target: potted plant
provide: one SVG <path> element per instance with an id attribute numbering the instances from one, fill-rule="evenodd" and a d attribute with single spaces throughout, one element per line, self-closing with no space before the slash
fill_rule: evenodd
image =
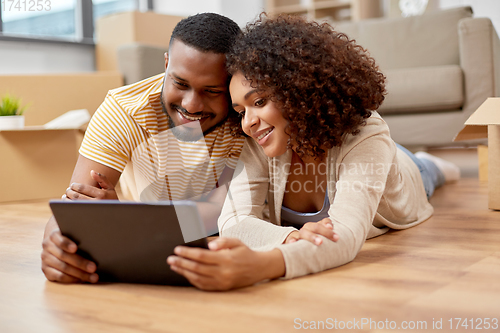
<path id="1" fill-rule="evenodd" d="M 24 127 L 24 115 L 22 115 L 26 107 L 21 107 L 20 99 L 10 95 L 11 94 L 5 94 L 0 101 L 0 130 L 13 129 L 18 129 Z"/>

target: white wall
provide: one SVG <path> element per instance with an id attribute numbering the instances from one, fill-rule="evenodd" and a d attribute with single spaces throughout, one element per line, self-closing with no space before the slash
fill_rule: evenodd
<path id="1" fill-rule="evenodd" d="M 264 10 L 264 0 L 186 0 L 182 1 L 176 0 L 154 0 L 153 5 L 154 3 L 155 12 L 172 15 L 187 16 L 205 12 L 214 12 L 228 17 L 234 20 L 241 27 L 245 26 L 247 22 L 254 20 L 258 14 Z"/>
<path id="2" fill-rule="evenodd" d="M 461 6 L 471 6 L 474 12 L 473 17 L 485 17 L 490 18 L 498 34 L 500 35 L 500 0 L 440 0 L 440 8 L 444 9 Z"/>
<path id="3" fill-rule="evenodd" d="M 244 27 L 247 23 L 256 19 L 259 14 L 265 10 L 265 0 L 247 0 L 243 1 L 241 0 L 237 1 L 233 0 L 221 0 L 222 10 L 221 14 L 233 19 L 239 26 Z"/>
<path id="4" fill-rule="evenodd" d="M 54 43 L 29 42 L 19 41 L 10 41 L 0 40 L 0 74 L 6 75 L 11 74 L 32 74 L 90 72 L 95 70 L 94 47 L 87 45 L 78 45 Z"/>
<path id="5" fill-rule="evenodd" d="M 219 13 L 221 9 L 220 4 L 220 0 L 186 0 L 182 1 L 176 0 L 153 0 L 153 7 L 156 12 L 166 14 L 182 16 L 187 16 L 203 12 L 212 12 Z"/>

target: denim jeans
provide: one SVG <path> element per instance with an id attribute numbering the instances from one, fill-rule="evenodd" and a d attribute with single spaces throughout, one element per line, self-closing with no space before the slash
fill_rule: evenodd
<path id="1" fill-rule="evenodd" d="M 432 161 L 425 159 L 419 159 L 412 153 L 408 150 L 402 146 L 396 143 L 397 147 L 404 152 L 412 159 L 419 169 L 425 190 L 428 200 L 433 194 L 435 189 L 443 185 L 445 181 L 444 175 Z"/>

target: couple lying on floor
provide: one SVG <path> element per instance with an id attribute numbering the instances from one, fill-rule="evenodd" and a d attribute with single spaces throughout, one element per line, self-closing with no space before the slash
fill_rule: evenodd
<path id="1" fill-rule="evenodd" d="M 307 21 L 300 17 L 286 16 L 271 18 L 263 16 L 242 33 L 238 33 L 224 63 L 230 75 L 229 90 L 232 106 L 233 140 L 240 143 L 240 153 L 217 224 L 220 237 L 209 243 L 209 250 L 179 246 L 167 260 L 171 269 L 186 277 L 194 286 L 206 290 L 224 290 L 247 286 L 266 280 L 297 277 L 333 268 L 351 262 L 361 249 L 366 239 L 381 235 L 389 229 L 406 229 L 425 221 L 432 215 L 433 209 L 428 200 L 437 187 L 459 178 L 459 169 L 450 163 L 423 152 L 414 154 L 392 141 L 387 125 L 376 111 L 383 101 L 385 93 L 385 77 L 368 53 L 344 34 L 334 31 L 331 26 Z M 41 265 L 48 279 L 61 282 L 98 281 L 94 264 L 75 257 L 76 245 L 56 232 L 46 234 Z M 92 173 L 101 189 L 111 188 L 106 178 L 99 173 Z M 186 120 L 211 121 L 211 117 L 195 116 L 187 111 Z M 173 117 L 167 108 L 172 106 L 161 99 L 160 110 Z M 77 189 L 70 189 L 66 193 L 72 200 L 79 196 Z M 176 185 L 167 179 L 169 200 Z M 207 57 L 207 51 L 195 50 L 199 57 Z M 174 61 L 173 49 L 171 55 L 170 62 Z M 175 119 L 169 124 L 174 127 Z"/>

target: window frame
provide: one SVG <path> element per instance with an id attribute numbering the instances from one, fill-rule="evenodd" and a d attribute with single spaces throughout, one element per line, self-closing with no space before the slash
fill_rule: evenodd
<path id="1" fill-rule="evenodd" d="M 68 38 L 52 36 L 43 37 L 35 36 L 24 36 L 16 34 L 4 34 L 3 29 L 2 10 L 0 10 L 0 41 L 36 42 L 43 43 L 72 44 L 95 45 L 94 36 L 93 5 L 92 0 L 76 0 L 75 13 L 75 38 Z M 136 0 L 136 11 L 143 8 L 148 11 L 153 11 L 153 0 Z"/>

